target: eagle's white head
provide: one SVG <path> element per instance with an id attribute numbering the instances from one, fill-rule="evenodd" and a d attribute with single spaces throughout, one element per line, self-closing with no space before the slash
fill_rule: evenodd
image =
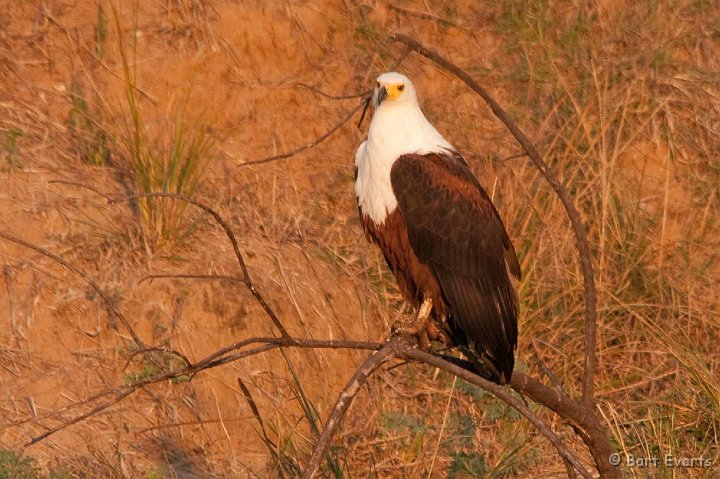
<path id="1" fill-rule="evenodd" d="M 355 162 L 357 169 L 357 176 L 355 188 L 361 210 L 372 218 L 375 223 L 382 224 L 387 214 L 393 212 L 397 205 L 390 181 L 390 172 L 393 164 L 401 156 L 407 154 L 423 154 L 448 151 L 454 149 L 425 117 L 419 106 L 415 88 L 409 78 L 397 72 L 388 72 L 378 76 L 372 99 L 375 109 L 368 133 L 367 140 L 361 143 L 355 155 Z"/>
<path id="2" fill-rule="evenodd" d="M 395 72 L 388 72 L 380 75 L 377 80 L 373 95 L 373 105 L 376 109 L 382 106 L 393 108 L 405 105 L 417 105 L 417 98 L 415 89 L 409 78 L 402 74 Z"/>
<path id="3" fill-rule="evenodd" d="M 372 100 L 375 109 L 368 133 L 368 144 L 376 144 L 383 156 L 392 156 L 392 163 L 401 154 L 435 152 L 452 147 L 427 120 L 420 108 L 415 88 L 409 78 L 402 74 L 395 72 L 387 72 L 378 76 L 374 90 Z"/>

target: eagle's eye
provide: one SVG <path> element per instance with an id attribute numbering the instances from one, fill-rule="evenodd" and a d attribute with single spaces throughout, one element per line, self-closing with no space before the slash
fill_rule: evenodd
<path id="1" fill-rule="evenodd" d="M 401 84 L 397 86 L 397 90 L 401 92 L 403 91 L 405 87 L 404 84 Z"/>
<path id="2" fill-rule="evenodd" d="M 380 82 L 378 81 L 376 85 L 377 88 L 380 88 Z"/>

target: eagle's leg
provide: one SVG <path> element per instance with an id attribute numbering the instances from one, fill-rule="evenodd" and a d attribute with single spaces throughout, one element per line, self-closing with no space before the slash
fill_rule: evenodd
<path id="1" fill-rule="evenodd" d="M 433 304 L 432 299 L 428 296 L 424 296 L 423 302 L 420 307 L 417 314 L 415 321 L 416 332 L 413 334 L 418 334 L 422 332 L 426 331 L 429 322 L 430 314 L 432 310 Z"/>
<path id="2" fill-rule="evenodd" d="M 426 349 L 429 347 L 428 328 L 430 316 L 432 310 L 433 304 L 431 297 L 425 295 L 422 303 L 412 323 L 408 324 L 394 324 L 392 330 L 394 334 L 405 334 L 418 337 L 421 348 Z"/>

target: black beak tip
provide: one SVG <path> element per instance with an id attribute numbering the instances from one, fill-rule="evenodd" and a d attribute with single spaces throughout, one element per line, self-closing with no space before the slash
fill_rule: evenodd
<path id="1" fill-rule="evenodd" d="M 387 91 L 385 87 L 380 87 L 377 94 L 377 106 L 378 106 L 386 99 L 388 95 Z"/>

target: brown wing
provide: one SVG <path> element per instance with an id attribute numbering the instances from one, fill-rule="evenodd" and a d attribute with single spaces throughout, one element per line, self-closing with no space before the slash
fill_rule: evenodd
<path id="1" fill-rule="evenodd" d="M 468 345 L 491 362 L 506 382 L 510 380 L 514 362 L 514 352 L 517 342 L 517 296 L 508 274 L 508 269 L 519 279 L 521 272 L 514 250 L 497 211 L 489 198 L 460 156 L 452 151 L 447 154 L 405 155 L 397 160 L 391 169 L 391 183 L 402 216 L 407 227 L 410 242 L 419 260 L 428 266 L 437 279 L 451 311 L 452 322 L 463 332 Z"/>

